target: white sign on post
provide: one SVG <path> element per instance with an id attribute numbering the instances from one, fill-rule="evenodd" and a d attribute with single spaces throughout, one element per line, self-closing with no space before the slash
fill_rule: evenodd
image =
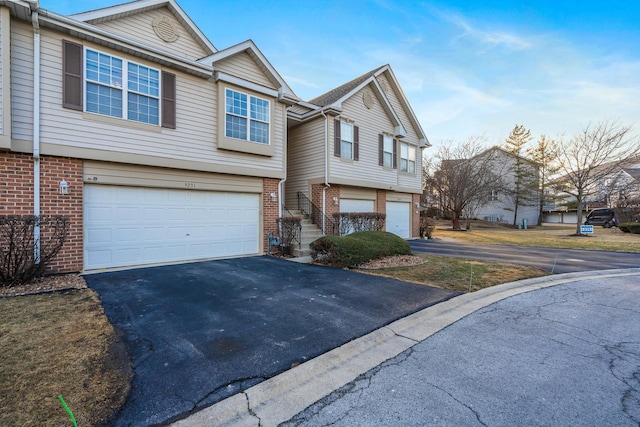
<path id="1" fill-rule="evenodd" d="M 593 225 L 581 225 L 580 228 L 580 233 L 583 234 L 593 234 L 594 232 L 594 230 Z"/>

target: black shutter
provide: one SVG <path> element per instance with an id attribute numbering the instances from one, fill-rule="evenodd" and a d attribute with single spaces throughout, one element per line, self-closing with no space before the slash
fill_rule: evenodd
<path id="1" fill-rule="evenodd" d="M 378 142 L 379 156 L 379 165 L 382 166 L 384 165 L 384 136 L 381 134 L 379 134 Z"/>
<path id="2" fill-rule="evenodd" d="M 353 139 L 354 137 L 353 146 L 353 160 L 358 162 L 359 158 L 359 127 L 355 126 L 353 126 Z"/>
<path id="3" fill-rule="evenodd" d="M 176 75 L 162 71 L 162 123 L 162 127 L 174 129 L 176 128 Z"/>
<path id="4" fill-rule="evenodd" d="M 82 69 L 83 57 L 83 49 L 82 45 L 63 40 L 63 107 L 83 111 Z"/>
<path id="5" fill-rule="evenodd" d="M 341 123 L 340 120 L 336 119 L 334 121 L 334 154 L 337 158 L 341 156 L 341 135 L 340 131 L 341 127 Z"/>
<path id="6" fill-rule="evenodd" d="M 394 139 L 393 142 L 393 168 L 396 169 L 397 169 L 397 149 L 398 141 Z"/>

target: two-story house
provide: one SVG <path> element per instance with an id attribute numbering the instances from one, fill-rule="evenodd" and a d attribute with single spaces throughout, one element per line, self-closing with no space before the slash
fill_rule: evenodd
<path id="1" fill-rule="evenodd" d="M 263 253 L 283 202 L 281 190 L 286 168 L 287 108 L 298 101 L 295 94 L 251 40 L 218 51 L 174 0 L 141 0 L 66 17 L 40 8 L 38 1 L 0 0 L 0 214 L 64 215 L 70 218 L 70 234 L 52 269 L 59 271 L 74 271 Z"/>
<path id="2" fill-rule="evenodd" d="M 299 209 L 303 201 L 311 202 L 313 210 L 323 214 L 314 221 L 327 234 L 335 233 L 328 224 L 335 224 L 335 212 L 377 212 L 386 214 L 386 230 L 405 238 L 419 237 L 419 203 L 422 190 L 422 149 L 430 145 L 390 66 L 384 65 L 307 102 L 301 102 L 288 110 L 288 164 L 285 188 L 286 209 Z"/>

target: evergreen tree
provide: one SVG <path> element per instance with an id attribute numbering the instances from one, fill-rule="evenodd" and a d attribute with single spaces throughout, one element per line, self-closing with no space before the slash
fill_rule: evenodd
<path id="1" fill-rule="evenodd" d="M 539 208 L 538 225 L 542 225 L 542 214 L 545 203 L 553 201 L 546 193 L 549 186 L 549 177 L 557 173 L 559 169 L 557 165 L 558 155 L 558 146 L 556 141 L 545 136 L 541 135 L 536 145 L 527 149 L 527 153 L 531 159 L 537 164 L 538 170 L 538 198 Z"/>
<path id="2" fill-rule="evenodd" d="M 531 162 L 524 158 L 526 144 L 532 140 L 531 132 L 522 125 L 515 125 L 505 143 L 505 150 L 513 155 L 514 162 L 510 171 L 513 177 L 510 195 L 514 205 L 514 218 L 513 225 L 516 225 L 518 221 L 518 210 L 519 206 L 529 205 L 536 200 L 538 192 L 537 173 Z"/>

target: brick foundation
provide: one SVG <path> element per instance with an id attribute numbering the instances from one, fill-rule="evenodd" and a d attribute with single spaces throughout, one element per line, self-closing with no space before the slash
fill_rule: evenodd
<path id="1" fill-rule="evenodd" d="M 40 202 L 41 215 L 63 215 L 69 218 L 69 230 L 65 244 L 50 266 L 49 273 L 81 271 L 83 267 L 83 206 L 82 161 L 78 159 L 55 157 L 41 157 L 40 172 L 41 189 Z M 33 177 L 33 157 L 27 154 L 9 153 L 0 153 L 0 215 L 33 215 L 34 202 Z M 63 195 L 59 193 L 59 182 L 64 179 L 69 185 L 69 194 Z"/>
<path id="2" fill-rule="evenodd" d="M 278 228 L 279 209 L 278 202 L 278 188 L 279 180 L 271 178 L 263 178 L 263 185 L 262 203 L 263 213 L 263 251 L 268 252 L 268 234 L 271 233 L 277 234 Z M 273 202 L 271 195 L 272 193 L 276 194 L 276 200 Z"/>
<path id="3" fill-rule="evenodd" d="M 419 208 L 415 206 L 419 206 L 420 198 L 420 194 L 412 194 L 411 219 L 412 228 L 411 233 L 411 237 L 420 237 L 420 219 Z"/>

